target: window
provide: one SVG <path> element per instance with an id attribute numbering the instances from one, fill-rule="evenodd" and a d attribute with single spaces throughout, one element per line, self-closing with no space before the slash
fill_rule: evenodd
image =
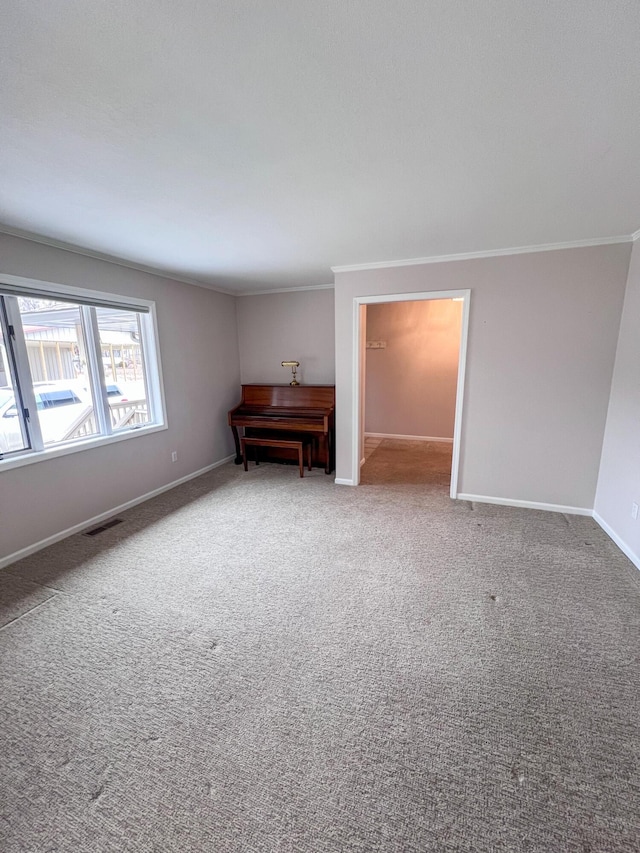
<path id="1" fill-rule="evenodd" d="M 97 441 L 117 440 L 138 431 L 161 427 L 164 423 L 160 378 L 151 303 L 124 304 L 122 299 L 112 302 L 98 294 L 57 292 L 47 286 L 32 290 L 19 284 L 0 282 L 0 464 L 10 461 L 34 461 L 57 450 L 69 452 Z"/>

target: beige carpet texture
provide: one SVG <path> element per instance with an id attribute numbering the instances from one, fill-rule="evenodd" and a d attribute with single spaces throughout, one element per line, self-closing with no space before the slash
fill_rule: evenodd
<path id="1" fill-rule="evenodd" d="M 640 848 L 640 574 L 589 518 L 453 501 L 448 498 L 449 447 L 382 440 L 369 452 L 360 488 L 338 486 L 319 469 L 300 479 L 294 466 L 222 467 L 122 514 L 122 523 L 92 537 L 78 534 L 0 572 L 0 758 L 0 850 L 4 853 L 423 853 L 434 851 L 561 853 L 636 853 Z"/>

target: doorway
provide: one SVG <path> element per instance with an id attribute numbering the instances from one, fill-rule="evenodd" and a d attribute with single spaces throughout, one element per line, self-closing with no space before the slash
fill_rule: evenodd
<path id="1" fill-rule="evenodd" d="M 354 308 L 354 484 L 409 483 L 431 485 L 455 498 L 457 494 L 462 422 L 462 412 L 470 291 L 439 292 L 402 294 L 356 298 Z"/>

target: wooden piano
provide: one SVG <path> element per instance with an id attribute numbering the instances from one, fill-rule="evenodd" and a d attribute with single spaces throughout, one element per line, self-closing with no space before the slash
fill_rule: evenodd
<path id="1" fill-rule="evenodd" d="M 242 401 L 228 413 L 228 421 L 233 433 L 236 450 L 236 465 L 242 462 L 239 430 L 244 429 L 246 435 L 259 436 L 263 432 L 270 435 L 282 433 L 283 438 L 294 433 L 310 434 L 314 440 L 314 464 L 324 466 L 325 473 L 330 474 L 333 469 L 334 437 L 335 385 L 296 385 L 248 384 L 242 386 Z"/>

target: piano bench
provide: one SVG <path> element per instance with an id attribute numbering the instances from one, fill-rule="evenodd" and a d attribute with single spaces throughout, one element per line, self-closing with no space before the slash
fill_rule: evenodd
<path id="1" fill-rule="evenodd" d="M 300 475 L 300 477 L 304 477 L 304 466 L 303 453 L 306 448 L 308 470 L 312 471 L 312 441 L 311 437 L 301 437 L 300 440 L 294 440 L 278 438 L 260 437 L 249 437 L 245 436 L 241 438 L 241 452 L 245 472 L 248 470 L 248 463 L 246 449 L 247 446 L 252 446 L 256 448 L 256 465 L 259 464 L 258 455 L 258 447 L 287 448 L 297 450 Z"/>

